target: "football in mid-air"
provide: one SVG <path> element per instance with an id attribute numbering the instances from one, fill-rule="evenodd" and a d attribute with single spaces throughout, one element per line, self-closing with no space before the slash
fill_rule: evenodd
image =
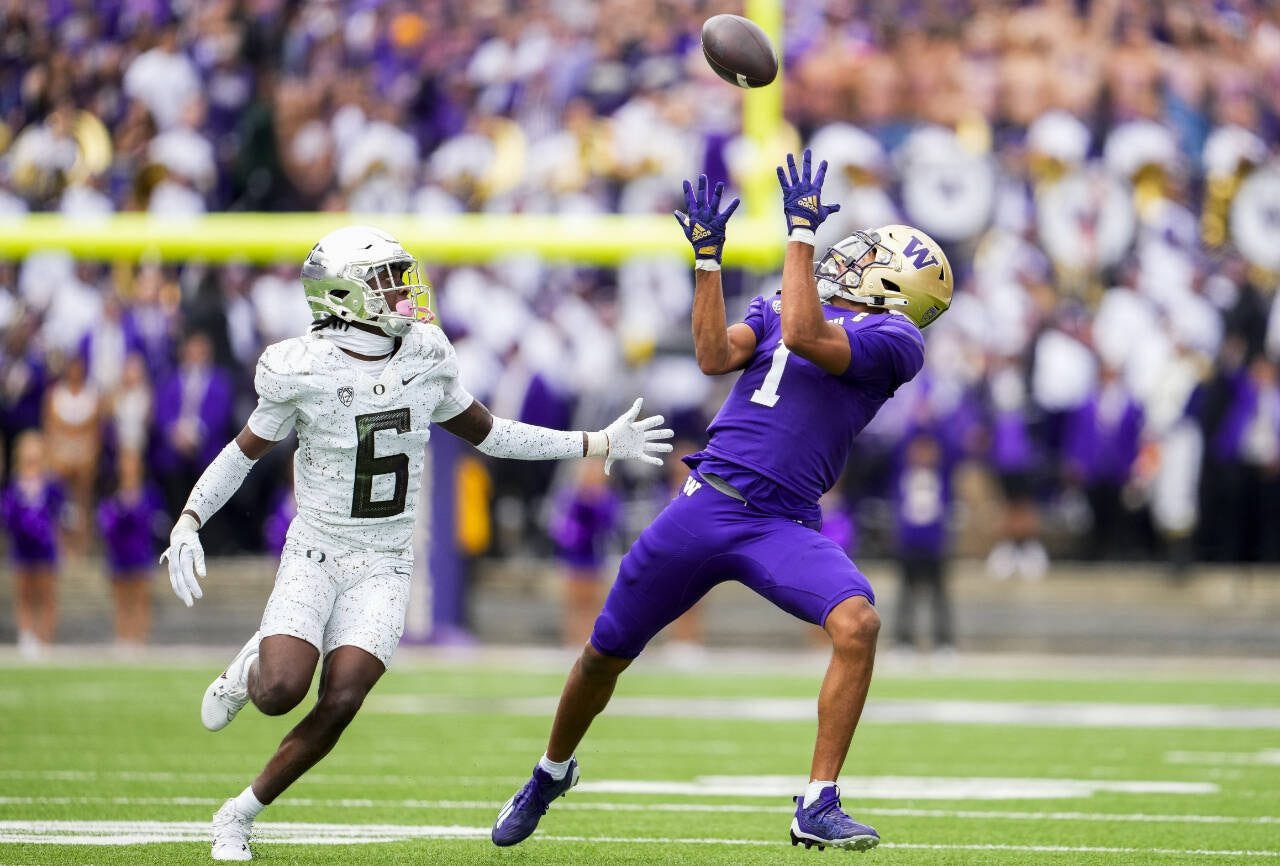
<path id="1" fill-rule="evenodd" d="M 704 55 L 712 70 L 724 80 L 743 88 L 754 88 L 768 85 L 776 78 L 779 66 L 778 56 L 769 38 L 758 25 L 746 18 L 730 14 L 719 14 L 708 19 L 702 27 L 701 42 Z"/>

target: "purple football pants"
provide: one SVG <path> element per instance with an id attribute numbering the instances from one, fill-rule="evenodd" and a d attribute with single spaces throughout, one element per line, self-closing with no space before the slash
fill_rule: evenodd
<path id="1" fill-rule="evenodd" d="M 715 585 L 726 580 L 739 581 L 781 609 L 805 621 L 821 625 L 834 607 L 851 596 L 863 596 L 874 605 L 874 593 L 869 582 L 840 547 L 814 529 L 786 518 L 764 514 L 710 486 L 694 473 L 683 489 L 638 538 L 625 557 L 590 638 L 593 648 L 610 657 L 635 658 L 658 632 L 690 608 Z"/>

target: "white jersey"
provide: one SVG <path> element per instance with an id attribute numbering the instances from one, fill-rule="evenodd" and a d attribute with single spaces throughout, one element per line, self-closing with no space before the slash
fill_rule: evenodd
<path id="1" fill-rule="evenodd" d="M 277 442 L 296 427 L 300 444 L 294 458 L 297 519 L 309 535 L 353 551 L 400 552 L 409 550 L 430 422 L 450 420 L 468 407 L 473 399 L 459 383 L 456 353 L 442 330 L 435 325 L 414 324 L 379 375 L 370 375 L 329 340 L 314 333 L 270 345 L 261 355 L 254 378 L 259 404 L 247 422 L 250 430 L 261 438 Z"/>

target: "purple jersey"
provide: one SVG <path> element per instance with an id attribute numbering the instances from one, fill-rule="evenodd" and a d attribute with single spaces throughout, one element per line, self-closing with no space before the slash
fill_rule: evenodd
<path id="1" fill-rule="evenodd" d="M 11 541 L 11 556 L 16 563 L 23 564 L 53 563 L 57 558 L 57 526 L 66 500 L 60 484 L 51 479 L 40 481 L 33 490 L 14 480 L 7 486 L 0 497 L 0 516 Z"/>
<path id="2" fill-rule="evenodd" d="M 103 537 L 108 567 L 112 574 L 149 569 L 156 563 L 154 531 L 156 521 L 164 512 L 158 492 L 148 486 L 131 497 L 118 492 L 101 503 L 98 509 L 98 521 Z"/>
<path id="3" fill-rule="evenodd" d="M 751 303 L 744 321 L 756 333 L 756 350 L 709 429 L 707 449 L 685 459 L 690 466 L 724 477 L 756 508 L 768 513 L 806 521 L 820 518 L 819 497 L 836 483 L 857 435 L 898 387 L 913 378 L 924 364 L 923 339 L 919 329 L 905 316 L 893 313 L 856 312 L 832 305 L 823 305 L 827 320 L 844 327 L 850 341 L 851 361 L 846 372 L 834 376 L 782 346 L 781 300 L 777 295 L 771 302 L 757 296 Z"/>

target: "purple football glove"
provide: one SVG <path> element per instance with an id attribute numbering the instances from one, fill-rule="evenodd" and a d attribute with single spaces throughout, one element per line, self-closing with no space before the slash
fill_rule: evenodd
<path id="1" fill-rule="evenodd" d="M 788 235 L 797 230 L 814 232 L 828 216 L 840 210 L 840 204 L 821 204 L 821 190 L 827 168 L 825 159 L 819 164 L 816 175 L 811 176 L 811 151 L 805 148 L 802 158 L 802 167 L 798 172 L 793 154 L 787 155 L 787 171 L 781 166 L 777 167 L 777 174 L 783 194 L 784 211 L 786 216 Z"/>
<path id="2" fill-rule="evenodd" d="M 673 212 L 694 249 L 695 257 L 698 261 L 710 260 L 720 263 L 726 236 L 727 222 L 741 202 L 735 197 L 721 213 L 719 209 L 724 183 L 717 183 L 713 192 L 708 194 L 708 178 L 704 175 L 699 175 L 696 195 L 690 182 L 686 180 L 683 185 L 686 205 L 686 210 Z"/>

